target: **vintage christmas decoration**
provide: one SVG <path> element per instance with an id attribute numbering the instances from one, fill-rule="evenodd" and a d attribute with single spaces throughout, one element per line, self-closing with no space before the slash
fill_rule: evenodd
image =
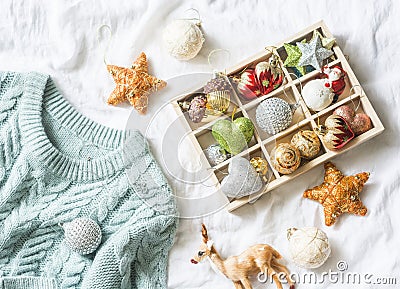
<path id="1" fill-rule="evenodd" d="M 204 152 L 211 166 L 215 166 L 225 161 L 228 157 L 228 155 L 224 149 L 218 144 L 212 144 L 205 149 Z"/>
<path id="2" fill-rule="evenodd" d="M 302 130 L 293 135 L 293 136 L 291 140 L 291 145 L 295 147 L 299 150 L 301 157 L 307 159 L 311 159 L 318 155 L 320 151 L 321 145 L 320 141 L 317 135 L 314 131 L 308 130 Z"/>
<path id="3" fill-rule="evenodd" d="M 209 114 L 213 114 L 216 115 L 220 114 L 224 112 L 228 109 L 230 105 L 231 93 L 231 88 L 230 84 L 227 79 L 223 76 L 216 73 L 212 79 L 206 83 L 203 89 L 203 93 L 206 94 L 207 103 L 206 106 Z"/>
<path id="4" fill-rule="evenodd" d="M 146 55 L 142 52 L 133 64 L 131 68 L 125 68 L 113 65 L 107 65 L 107 70 L 113 77 L 116 84 L 116 87 L 108 99 L 108 104 L 112 105 L 116 105 L 125 101 L 128 100 L 133 107 L 140 113 L 142 114 L 146 113 L 148 104 L 148 97 L 150 93 L 159 90 L 166 86 L 166 82 L 148 74 L 148 67 Z"/>
<path id="5" fill-rule="evenodd" d="M 257 192 L 261 189 L 263 184 L 261 179 L 259 175 L 254 168 L 246 158 L 240 157 L 234 157 L 230 162 L 228 168 L 228 175 L 222 180 L 221 185 L 221 191 L 229 197 L 236 198 L 240 198 Z"/>
<path id="6" fill-rule="evenodd" d="M 255 168 L 256 172 L 262 176 L 264 176 L 267 174 L 268 170 L 268 163 L 264 158 L 258 157 L 254 157 L 250 160 L 250 164 Z"/>
<path id="7" fill-rule="evenodd" d="M 289 250 L 291 258 L 296 265 L 302 268 L 309 269 L 314 269 L 319 267 L 323 265 L 328 258 L 331 252 L 330 245 L 326 234 L 321 230 L 315 227 L 304 227 L 299 229 L 293 228 L 288 229 L 287 236 L 289 243 Z"/>
<path id="8" fill-rule="evenodd" d="M 302 96 L 307 106 L 312 110 L 317 112 L 323 110 L 331 104 L 333 100 L 335 95 L 331 89 L 325 85 L 326 81 L 323 79 L 315 79 L 306 83 L 302 90 Z"/>
<path id="9" fill-rule="evenodd" d="M 326 87 L 330 88 L 335 95 L 332 102 L 336 102 L 338 98 L 343 92 L 346 86 L 346 82 L 345 79 L 347 74 L 346 73 L 340 66 L 335 66 L 332 68 L 325 66 L 322 69 L 321 79 L 322 78 L 326 80 L 325 85 Z"/>
<path id="10" fill-rule="evenodd" d="M 244 117 L 240 117 L 232 121 L 225 119 L 220 119 L 213 125 L 212 130 L 212 134 L 217 142 L 218 142 L 223 149 L 232 154 L 235 155 L 241 152 L 245 148 L 252 138 L 254 134 L 254 126 L 250 119 Z"/>
<path id="11" fill-rule="evenodd" d="M 195 57 L 200 51 L 205 40 L 203 34 L 199 27 L 201 22 L 193 23 L 192 21 L 184 19 L 178 19 L 173 21 L 164 28 L 163 34 L 163 38 L 164 46 L 170 55 L 174 57 L 179 60 L 189 60 Z"/>
<path id="12" fill-rule="evenodd" d="M 283 72 L 279 65 L 279 62 L 276 55 L 272 55 L 268 62 L 264 61 L 257 64 L 254 69 L 246 69 L 241 75 L 239 80 L 235 79 L 238 83 L 237 88 L 240 93 L 241 97 L 247 100 L 250 100 L 260 96 L 265 95 L 279 87 L 282 83 L 284 78 Z"/>
<path id="13" fill-rule="evenodd" d="M 301 75 L 305 75 L 306 73 L 306 68 L 303 66 L 299 66 L 298 64 L 302 54 L 298 46 L 286 43 L 284 43 L 284 47 L 286 51 L 287 55 L 287 58 L 285 59 L 284 66 L 287 67 L 293 67 L 297 69 L 300 73 Z M 306 43 L 306 39 L 305 39 L 300 42 L 302 43 Z"/>
<path id="14" fill-rule="evenodd" d="M 354 138 L 354 133 L 351 129 L 349 125 L 341 116 L 337 115 L 330 115 L 325 121 L 325 125 L 320 125 L 316 130 L 317 133 L 322 136 L 322 140 L 327 148 L 332 150 L 341 148 Z"/>
<path id="15" fill-rule="evenodd" d="M 292 173 L 297 170 L 301 163 L 301 156 L 299 150 L 295 147 L 287 143 L 280 143 L 272 150 L 271 155 L 271 162 L 273 166 L 279 173 L 284 174 L 288 174 Z"/>
<path id="16" fill-rule="evenodd" d="M 241 288 L 252 289 L 251 280 L 248 278 L 262 275 L 267 279 L 271 271 L 282 277 L 280 278 L 275 277 L 273 279 L 278 289 L 282 289 L 282 279 L 285 278 L 291 289 L 295 288 L 293 281 L 290 277 L 290 273 L 286 266 L 280 263 L 279 260 L 283 257 L 273 248 L 266 244 L 258 244 L 252 246 L 237 256 L 231 256 L 226 259 L 222 259 L 215 247 L 213 241 L 209 238 L 206 226 L 202 223 L 202 242 L 195 256 L 190 260 L 192 264 L 197 264 L 206 260 L 209 260 L 211 266 L 215 272 L 220 274 L 231 280 L 236 288 Z"/>
<path id="17" fill-rule="evenodd" d="M 323 47 L 321 43 L 321 39 L 319 37 L 315 37 L 308 43 L 304 43 L 298 42 L 296 43 L 300 50 L 302 54 L 297 66 L 303 66 L 310 65 L 314 67 L 315 69 L 320 70 L 322 66 L 323 60 L 333 55 L 333 52 Z"/>
<path id="18" fill-rule="evenodd" d="M 207 102 L 205 97 L 202 95 L 196 95 L 191 101 L 188 110 L 188 115 L 191 121 L 195 123 L 197 123 L 201 122 L 206 113 L 206 106 Z"/>
<path id="19" fill-rule="evenodd" d="M 292 106 L 288 104 L 285 100 L 276 97 L 272 97 L 265 100 L 259 104 L 256 110 L 256 120 L 259 127 L 264 131 L 272 135 L 276 134 L 290 126 L 291 122 L 292 122 L 293 110 L 296 106 Z"/>
<path id="20" fill-rule="evenodd" d="M 372 124 L 371 120 L 367 114 L 363 113 L 358 113 L 356 114 L 353 108 L 352 108 L 348 105 L 344 105 L 335 109 L 333 113 L 334 115 L 338 115 L 342 117 L 350 126 L 355 135 L 359 135 L 367 131 L 372 128 Z"/>
<path id="21" fill-rule="evenodd" d="M 350 176 L 345 176 L 331 163 L 329 162 L 325 164 L 325 171 L 324 182 L 320 185 L 305 191 L 303 197 L 320 202 L 324 208 L 325 220 L 325 224 L 329 226 L 333 225 L 341 214 L 345 213 L 349 213 L 362 216 L 366 215 L 367 209 L 360 200 L 359 195 L 363 188 L 369 177 L 369 173 L 365 172 Z"/>
<path id="22" fill-rule="evenodd" d="M 322 36 L 322 35 L 318 30 L 314 30 L 313 33 L 313 39 L 318 37 L 319 38 L 320 38 L 322 46 L 328 50 L 331 50 L 333 47 L 336 41 L 336 39 L 334 38 L 329 38 Z"/>
<path id="23" fill-rule="evenodd" d="M 64 230 L 64 237 L 66 242 L 72 251 L 76 252 L 82 255 L 86 255 L 94 252 L 98 247 L 101 241 L 102 235 L 101 230 L 99 226 L 96 222 L 89 218 L 83 217 L 75 219 L 72 221 L 61 225 Z"/>

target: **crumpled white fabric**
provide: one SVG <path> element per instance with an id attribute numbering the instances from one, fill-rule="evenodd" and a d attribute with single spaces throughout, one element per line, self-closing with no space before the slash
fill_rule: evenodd
<path id="1" fill-rule="evenodd" d="M 23 1 L 3 0 L 0 5 L 0 66 L 1 70 L 26 71 L 36 70 L 50 74 L 67 99 L 81 112 L 96 121 L 112 127 L 137 127 L 143 131 L 149 140 L 152 150 L 169 177 L 170 182 L 180 197 L 203 198 L 199 203 L 213 210 L 219 207 L 211 207 L 225 199 L 212 194 L 212 182 L 199 186 L 191 183 L 198 175 L 180 171 L 173 158 L 177 151 L 173 145 L 162 148 L 166 141 L 164 137 L 169 125 L 175 121 L 175 113 L 170 107 L 156 113 L 171 96 L 199 87 L 203 81 L 183 81 L 177 76 L 195 72 L 212 73 L 207 58 L 210 51 L 220 48 L 229 49 L 230 61 L 225 54 L 217 55 L 221 67 L 236 63 L 270 45 L 275 44 L 323 18 L 337 39 L 386 128 L 383 134 L 332 160 L 346 175 L 368 170 L 372 175 L 360 197 L 369 210 L 367 217 L 341 216 L 337 224 L 328 228 L 324 225 L 322 208 L 319 204 L 301 197 L 303 190 L 322 182 L 323 168 L 319 166 L 260 199 L 253 205 L 248 205 L 230 214 L 223 210 L 208 216 L 181 221 L 176 241 L 170 255 L 169 266 L 169 288 L 234 288 L 230 281 L 214 273 L 207 263 L 195 265 L 189 263 L 201 240 L 200 225 L 203 221 L 208 227 L 210 236 L 223 257 L 238 254 L 252 244 L 265 242 L 271 244 L 283 255 L 290 270 L 299 273 L 307 272 L 290 263 L 285 229 L 292 227 L 317 226 L 326 231 L 332 246 L 332 254 L 324 266 L 313 271 L 319 274 L 330 269 L 337 272 L 336 263 L 343 259 L 348 265 L 347 272 L 357 272 L 363 275 L 370 274 L 374 277 L 397 277 L 397 285 L 400 281 L 398 243 L 400 239 L 399 218 L 400 189 L 400 171 L 398 163 L 400 159 L 399 75 L 397 66 L 400 62 L 398 27 L 400 5 L 398 1 L 317 1 L 230 1 L 226 0 L 190 1 L 85 1 L 81 0 L 63 1 Z M 107 74 L 103 60 L 108 35 L 102 33 L 97 42 L 97 29 L 103 24 L 111 25 L 113 33 L 109 48 L 105 54 L 107 62 L 127 67 L 142 50 L 148 55 L 151 73 L 170 82 L 166 89 L 150 97 L 150 109 L 145 117 L 139 116 L 127 105 L 109 107 L 105 101 L 114 87 L 113 79 Z M 162 30 L 173 18 L 194 18 L 193 12 L 184 12 L 189 8 L 199 9 L 206 41 L 199 55 L 189 62 L 178 62 L 162 49 Z M 180 143 L 179 165 L 188 167 L 187 172 L 195 171 L 201 158 L 190 146 L 189 140 Z M 356 285 L 332 284 L 326 281 L 322 284 L 299 284 L 296 288 L 381 288 L 376 285 L 363 283 Z M 181 203 L 188 215 L 198 202 Z M 254 288 L 274 288 L 269 284 L 262 284 L 254 280 Z M 182 173 L 175 178 L 170 177 L 170 171 Z M 209 202 L 210 195 L 216 198 Z"/>

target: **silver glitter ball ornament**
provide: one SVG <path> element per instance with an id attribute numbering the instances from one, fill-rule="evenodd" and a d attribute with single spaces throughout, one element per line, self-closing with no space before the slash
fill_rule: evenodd
<path id="1" fill-rule="evenodd" d="M 256 110 L 256 120 L 259 127 L 264 131 L 272 135 L 276 134 L 281 131 L 286 129 L 291 124 L 293 112 L 291 106 L 287 102 L 282 99 L 275 97 L 264 100 L 264 101 L 259 104 Z"/>
<path id="2" fill-rule="evenodd" d="M 102 235 L 100 227 L 96 222 L 89 218 L 83 217 L 78 218 L 70 222 L 62 224 L 64 231 L 64 237 L 66 242 L 72 251 L 76 252 L 82 255 L 86 255 L 91 253 L 95 251 L 98 247 L 101 241 Z"/>
<path id="3" fill-rule="evenodd" d="M 211 166 L 215 166 L 225 161 L 227 158 L 228 157 L 226 151 L 218 144 L 212 144 L 204 150 L 204 152 Z"/>

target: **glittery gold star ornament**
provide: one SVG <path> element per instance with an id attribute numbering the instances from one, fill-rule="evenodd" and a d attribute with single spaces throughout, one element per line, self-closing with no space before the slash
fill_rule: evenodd
<path id="1" fill-rule="evenodd" d="M 107 65 L 108 72 L 113 76 L 116 86 L 107 101 L 109 105 L 116 105 L 125 101 L 128 100 L 133 107 L 141 114 L 145 114 L 147 110 L 148 100 L 149 94 L 166 86 L 166 82 L 148 74 L 148 65 L 146 55 L 142 52 L 133 64 L 131 68 L 126 68 L 113 65 Z"/>
<path id="2" fill-rule="evenodd" d="M 335 38 L 331 38 L 323 37 L 321 33 L 317 30 L 314 30 L 312 39 L 319 37 L 321 40 L 322 46 L 327 49 L 330 50 L 334 45 L 336 40 Z"/>
<path id="3" fill-rule="evenodd" d="M 363 188 L 369 177 L 369 173 L 365 172 L 350 176 L 345 176 L 331 163 L 329 162 L 325 164 L 325 171 L 324 182 L 320 185 L 305 191 L 303 197 L 320 202 L 324 208 L 325 223 L 328 227 L 334 224 L 339 216 L 344 213 L 350 213 L 363 216 L 367 214 L 367 209 L 360 200 L 359 195 Z"/>
<path id="4" fill-rule="evenodd" d="M 287 55 L 287 58 L 285 59 L 284 66 L 287 67 L 295 67 L 302 75 L 306 75 L 306 70 L 304 66 L 299 66 L 298 63 L 302 55 L 302 54 L 298 46 L 289 44 L 288 43 L 284 43 L 284 47 L 286 51 Z M 306 39 L 305 39 L 300 42 L 302 43 L 306 43 Z"/>
<path id="5" fill-rule="evenodd" d="M 296 43 L 300 50 L 302 54 L 298 64 L 300 66 L 312 65 L 315 69 L 320 70 L 322 65 L 323 60 L 333 55 L 333 52 L 329 50 L 322 47 L 321 39 L 319 37 L 315 37 L 308 43 L 304 43 L 298 42 Z"/>

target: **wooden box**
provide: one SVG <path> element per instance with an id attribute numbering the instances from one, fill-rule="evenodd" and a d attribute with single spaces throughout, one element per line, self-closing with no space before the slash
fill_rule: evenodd
<path id="1" fill-rule="evenodd" d="M 292 69 L 282 65 L 287 56 L 283 43 L 296 43 L 306 38 L 308 42 L 312 37 L 314 30 L 318 30 L 322 35 L 329 38 L 334 37 L 322 21 L 307 28 L 296 35 L 275 45 L 276 50 L 280 57 L 281 66 L 286 80 L 283 85 L 268 94 L 250 101 L 243 101 L 236 89 L 236 85 L 231 81 L 232 87 L 231 105 L 225 114 L 213 117 L 208 117 L 200 123 L 193 123 L 178 103 L 191 97 L 202 89 L 178 97 L 172 100 L 176 113 L 181 116 L 190 132 L 189 136 L 192 140 L 195 147 L 202 153 L 206 147 L 216 142 L 211 133 L 212 126 L 220 118 L 230 118 L 232 111 L 236 109 L 235 116 L 244 116 L 249 118 L 253 121 L 255 128 L 255 134 L 247 149 L 237 155 L 250 157 L 259 156 L 265 158 L 269 163 L 269 169 L 272 175 L 268 184 L 257 194 L 257 198 L 262 195 L 308 171 L 312 168 L 334 157 L 351 149 L 381 133 L 384 129 L 382 124 L 371 104 L 361 87 L 356 77 L 339 46 L 335 44 L 332 49 L 334 53 L 327 64 L 330 68 L 339 64 L 347 73 L 346 88 L 337 101 L 325 109 L 317 113 L 308 109 L 301 97 L 300 82 L 303 86 L 309 81 L 318 77 L 320 71 L 315 70 L 304 75 L 299 78 L 294 77 Z M 283 175 L 274 169 L 270 161 L 270 154 L 274 146 L 282 142 L 289 142 L 293 134 L 302 129 L 313 129 L 318 126 L 318 122 L 323 123 L 328 116 L 332 114 L 333 110 L 342 104 L 359 104 L 357 112 L 365 112 L 371 119 L 373 126 L 370 130 L 356 137 L 341 149 L 333 151 L 326 148 L 322 141 L 321 153 L 315 158 L 309 161 L 303 161 L 300 167 L 294 172 L 288 175 Z M 301 107 L 296 110 L 291 125 L 285 130 L 271 136 L 258 128 L 255 118 L 255 110 L 259 103 L 270 97 L 280 97 L 291 103 L 299 103 Z M 267 61 L 271 56 L 271 52 L 267 49 L 226 70 L 228 78 L 238 77 L 243 70 L 248 67 L 254 67 L 259 61 Z M 230 159 L 227 160 L 213 167 L 214 171 L 212 177 L 219 184 L 228 168 Z M 254 196 L 248 196 L 238 199 L 229 199 L 228 211 L 232 211 L 254 200 Z"/>

